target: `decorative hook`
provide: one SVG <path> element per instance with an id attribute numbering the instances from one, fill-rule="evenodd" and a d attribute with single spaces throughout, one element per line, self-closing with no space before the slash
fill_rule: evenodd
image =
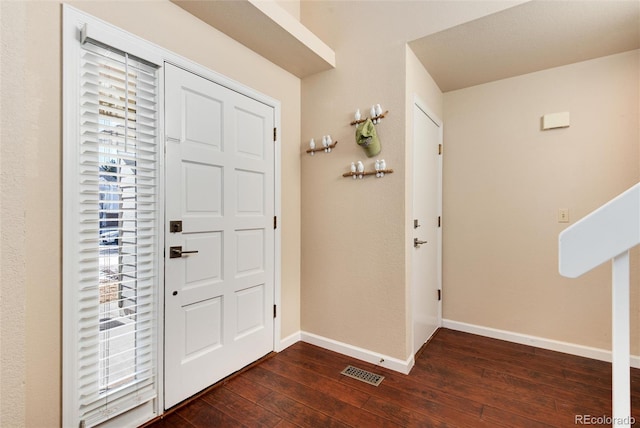
<path id="1" fill-rule="evenodd" d="M 360 161 L 355 162 L 351 162 L 350 168 L 349 172 L 343 174 L 343 177 L 353 177 L 353 179 L 361 179 L 368 175 L 375 175 L 379 178 L 384 177 L 385 174 L 394 173 L 393 169 L 387 169 L 385 160 L 384 159 L 380 160 L 376 160 L 375 165 L 375 171 L 365 171 L 364 164 Z"/>
<path id="2" fill-rule="evenodd" d="M 333 141 L 330 135 L 325 135 L 322 139 L 322 147 L 316 149 L 316 144 L 314 139 L 312 137 L 309 143 L 309 149 L 306 150 L 306 152 L 313 156 L 315 152 L 322 151 L 329 153 L 334 148 L 335 148 L 339 141 Z"/>
<path id="3" fill-rule="evenodd" d="M 372 107 L 370 111 L 372 120 L 374 124 L 379 123 L 381 119 L 385 118 L 389 111 L 382 112 L 382 107 L 381 109 L 380 104 L 377 104 Z M 362 119 L 359 108 L 354 115 L 354 120 L 349 124 L 352 126 L 362 123 L 366 122 L 367 118 Z"/>

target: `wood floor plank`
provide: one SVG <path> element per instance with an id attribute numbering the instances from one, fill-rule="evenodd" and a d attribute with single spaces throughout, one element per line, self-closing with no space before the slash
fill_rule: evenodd
<path id="1" fill-rule="evenodd" d="M 261 405 L 275 414 L 297 426 L 314 428 L 318 427 L 337 428 L 344 428 L 349 426 L 325 414 L 298 402 L 287 396 L 274 391 L 260 401 Z"/>
<path id="2" fill-rule="evenodd" d="M 527 351 L 513 350 L 509 351 L 503 350 L 499 351 L 489 348 L 481 349 L 471 344 L 465 343 L 456 338 L 452 341 L 447 340 L 445 345 L 442 340 L 434 340 L 432 344 L 425 350 L 425 354 L 438 353 L 438 354 L 453 353 L 461 358 L 465 357 L 471 362 L 484 368 L 519 367 L 525 366 L 533 371 L 537 371 L 560 377 L 563 376 L 562 367 L 555 362 L 536 357 L 536 355 Z M 489 356 L 492 358 L 482 358 L 482 356 Z"/>
<path id="3" fill-rule="evenodd" d="M 177 413 L 172 413 L 155 422 L 153 425 L 154 428 L 198 428 L 197 426 L 190 423 L 183 418 Z"/>
<path id="4" fill-rule="evenodd" d="M 343 400 L 335 398 L 332 394 L 303 384 L 289 379 L 276 373 L 269 371 L 261 366 L 256 368 L 247 374 L 250 379 L 279 393 L 287 396 L 308 407 L 330 416 L 335 419 L 351 426 L 365 426 L 369 427 L 374 426 L 379 427 L 396 426 L 389 421 L 374 414 L 361 410 L 360 408 L 352 405 Z"/>
<path id="5" fill-rule="evenodd" d="M 343 377 L 338 373 L 347 366 L 354 363 L 355 359 L 347 356 L 332 352 L 328 353 L 323 349 L 314 345 L 299 342 L 292 346 L 291 352 L 296 356 L 298 364 L 310 367 L 326 376 L 340 379 Z M 375 365 L 362 361 L 358 361 L 358 367 L 366 370 L 373 371 L 377 368 Z M 340 370 L 336 371 L 337 367 Z"/>
<path id="6" fill-rule="evenodd" d="M 576 415 L 611 416 L 611 364 L 604 362 L 446 329 L 440 329 L 417 357 L 410 374 L 406 375 L 302 342 L 298 342 L 272 357 L 225 381 L 154 423 L 148 424 L 147 428 L 195 428 L 247 426 L 289 428 L 294 427 L 492 427 L 515 428 L 575 426 Z M 384 381 L 376 387 L 340 374 L 348 364 L 385 376 Z M 632 415 L 640 421 L 640 370 L 631 369 Z"/>
<path id="7" fill-rule="evenodd" d="M 485 374 L 482 381 L 484 387 L 490 390 L 502 390 L 511 396 L 519 397 L 523 402 L 532 403 L 523 408 L 532 411 L 536 414 L 542 414 L 540 409 L 535 409 L 532 404 L 536 403 L 545 406 L 550 406 L 550 400 L 558 400 L 561 404 L 557 406 L 560 411 L 566 411 L 566 406 L 562 404 L 567 400 L 572 401 L 578 400 L 583 404 L 583 408 L 601 408 L 610 402 L 610 391 L 598 385 L 591 385 L 566 379 L 560 372 L 553 374 L 533 371 L 526 367 L 517 366 L 512 364 L 504 364 L 500 357 L 491 359 L 480 356 L 449 351 L 446 356 L 470 364 L 474 364 L 485 367 Z M 485 350 L 482 355 L 488 355 Z M 566 361 L 566 356 L 561 357 Z M 520 388 L 515 387 L 520 384 Z"/>
<path id="8" fill-rule="evenodd" d="M 458 396 L 460 400 L 472 400 L 473 403 L 479 403 L 483 405 L 488 405 L 542 422 L 547 422 L 547 415 L 556 411 L 555 401 L 553 398 L 541 396 L 535 393 L 527 394 L 514 394 L 510 391 L 506 391 L 501 385 L 496 384 L 492 385 L 483 380 L 478 380 L 474 383 L 463 380 L 451 380 L 446 384 L 435 384 L 434 387 L 447 397 Z M 423 374 L 417 371 L 413 376 L 418 384 L 428 388 L 432 381 L 430 373 Z M 433 398 L 437 400 L 443 400 L 436 397 Z"/>
<path id="9" fill-rule="evenodd" d="M 298 428 L 299 426 L 287 420 L 283 419 L 282 419 L 280 423 L 275 427 L 278 428 Z"/>
<path id="10" fill-rule="evenodd" d="M 224 383 L 225 388 L 254 403 L 258 402 L 263 398 L 271 393 L 270 389 L 262 386 L 250 381 L 249 379 L 243 376 L 238 376 Z"/>
<path id="11" fill-rule="evenodd" d="M 429 396 L 432 393 L 436 394 L 433 399 L 426 398 L 409 390 L 401 389 L 396 388 L 385 383 L 386 379 L 377 388 L 354 379 L 346 378 L 343 381 L 356 387 L 369 390 L 372 396 L 415 413 L 426 420 L 431 418 L 449 423 L 455 426 L 475 426 L 480 419 L 481 405 L 470 400 L 467 400 L 461 405 L 450 406 L 443 404 L 443 401 L 437 401 L 436 397 L 446 398 L 448 403 L 450 399 L 458 401 L 456 397 L 447 397 L 438 394 L 425 388 L 425 396 Z"/>
<path id="12" fill-rule="evenodd" d="M 543 428 L 556 427 L 566 427 L 570 425 L 563 421 L 555 420 L 553 424 L 547 424 L 528 418 L 519 415 L 515 413 L 505 411 L 488 406 L 483 410 L 482 420 L 487 423 L 509 427 Z"/>
<path id="13" fill-rule="evenodd" d="M 242 397 L 223 386 L 215 389 L 202 396 L 202 399 L 211 405 L 232 418 L 244 424 L 247 424 L 253 427 L 260 427 L 269 428 L 277 426 L 282 419 L 273 413 L 254 403 Z"/>
<path id="14" fill-rule="evenodd" d="M 368 399 L 369 395 L 339 382 L 339 379 L 333 379 L 322 375 L 316 372 L 280 359 L 271 359 L 270 361 L 266 361 L 261 367 L 315 389 L 357 407 L 362 407 Z M 334 367 L 333 373 L 338 372 Z"/>
<path id="15" fill-rule="evenodd" d="M 452 376 L 437 380 L 438 374 L 418 368 L 412 372 L 412 377 L 422 384 L 431 386 L 449 394 L 460 394 L 465 397 L 484 404 L 513 411 L 521 416 L 538 419 L 544 422 L 545 415 L 555 411 L 556 407 L 554 398 L 538 394 L 535 390 L 527 390 L 514 394 L 512 388 L 506 388 L 502 379 L 496 380 L 488 378 L 484 375 L 479 377 L 475 374 L 471 376 L 457 377 Z M 465 359 L 460 360 L 451 352 L 446 355 L 440 355 L 437 359 L 431 358 L 434 363 L 440 366 L 459 367 L 463 365 L 469 366 L 474 364 Z M 487 369 L 481 369 L 483 373 Z"/>
<path id="16" fill-rule="evenodd" d="M 427 415 L 422 415 L 408 409 L 399 405 L 377 397 L 371 397 L 369 401 L 363 407 L 369 411 L 384 417 L 401 426 L 409 428 L 416 427 L 447 427 L 446 423 L 438 418 Z"/>
<path id="17" fill-rule="evenodd" d="M 234 427 L 243 427 L 242 423 L 232 418 L 210 405 L 205 401 L 201 399 L 193 401 L 177 411 L 177 414 L 196 427 L 212 427 L 221 426 L 233 428 Z"/>
<path id="18" fill-rule="evenodd" d="M 530 380 L 515 377 L 494 371 L 486 371 L 485 376 L 488 380 L 491 379 L 502 384 L 507 392 L 514 394 L 529 394 L 533 392 L 539 396 L 552 397 L 556 400 L 561 400 L 574 401 L 579 400 L 580 404 L 594 408 L 605 408 L 610 402 L 610 397 L 606 396 L 598 396 L 594 394 L 585 395 L 576 393 L 572 391 L 543 384 L 538 384 Z"/>
<path id="19" fill-rule="evenodd" d="M 287 378 L 278 374 L 260 367 L 255 367 L 257 368 L 247 373 L 247 378 L 252 381 L 281 394 L 291 397 L 304 404 L 314 409 L 330 415 L 340 408 L 349 404 L 335 398 L 328 394 Z"/>
<path id="20" fill-rule="evenodd" d="M 458 409 L 458 412 L 462 412 L 467 413 L 472 416 L 478 417 L 482 410 L 482 403 L 480 400 L 484 397 L 481 391 L 474 391 L 471 384 L 465 384 L 452 378 L 448 378 L 444 375 L 438 376 L 427 373 L 417 371 L 410 376 L 408 376 L 393 372 L 385 372 L 386 377 L 383 383 L 385 388 L 389 388 L 388 392 L 381 390 L 390 395 L 396 395 L 404 393 L 436 403 L 448 408 Z M 376 396 L 384 396 L 381 394 L 376 394 Z"/>

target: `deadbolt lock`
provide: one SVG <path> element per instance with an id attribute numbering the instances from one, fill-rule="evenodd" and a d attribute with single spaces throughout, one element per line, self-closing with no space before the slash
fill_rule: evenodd
<path id="1" fill-rule="evenodd" d="M 177 233 L 182 232 L 182 221 L 180 220 L 176 221 L 170 221 L 170 233 Z"/>

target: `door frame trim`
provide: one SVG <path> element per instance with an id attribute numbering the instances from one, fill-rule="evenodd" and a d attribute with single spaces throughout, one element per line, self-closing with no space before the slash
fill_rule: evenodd
<path id="1" fill-rule="evenodd" d="M 417 108 L 424 114 L 439 128 L 438 135 L 439 144 L 444 148 L 443 133 L 443 122 L 416 93 L 413 97 L 411 116 L 412 120 L 411 125 L 412 132 L 411 151 L 409 155 L 413 158 L 415 148 L 414 131 L 415 124 L 413 119 Z M 442 218 L 443 204 L 443 164 L 444 150 L 438 158 L 437 208 L 438 215 Z M 443 227 L 441 226 L 436 230 L 437 242 L 437 284 L 439 289 L 443 291 L 442 270 L 442 235 Z M 415 175 L 411 166 L 411 190 L 406 195 L 411 195 L 410 200 L 410 215 L 407 220 L 408 228 L 408 237 L 413 236 L 412 220 L 414 218 L 414 205 L 413 194 L 415 186 Z M 438 303 L 438 315 L 437 326 L 442 328 L 442 298 Z M 411 332 L 409 336 L 413 342 L 413 315 L 409 320 Z M 411 268 L 408 272 L 409 277 L 413 278 L 413 255 L 410 259 L 410 264 Z M 408 348 L 412 349 L 411 354 L 413 354 L 413 343 L 411 343 Z M 408 289 L 412 291 L 413 283 Z"/>
<path id="2" fill-rule="evenodd" d="M 165 92 L 167 84 L 166 79 L 167 65 L 170 65 L 189 74 L 214 84 L 225 90 L 241 95 L 271 109 L 273 116 L 273 126 L 279 130 L 281 125 L 280 102 L 241 84 L 205 67 L 187 60 L 181 61 L 165 58 L 162 67 L 162 88 L 163 94 L 161 114 L 163 123 L 164 167 L 161 178 L 163 185 L 163 200 L 160 205 L 165 222 L 161 231 L 164 251 L 168 251 L 166 242 L 167 236 L 167 200 L 166 185 L 167 151 L 166 146 L 169 140 L 175 140 L 176 135 L 169 136 L 166 125 L 167 111 L 165 107 L 167 101 Z M 281 218 L 281 155 L 280 132 L 276 132 L 276 141 L 271 136 L 271 130 L 268 130 L 268 141 L 273 141 L 273 215 Z M 273 304 L 280 306 L 281 296 L 281 286 L 280 282 L 281 274 L 281 227 L 276 227 L 274 231 L 273 240 Z M 164 328 L 166 309 L 162 309 L 162 315 L 162 354 L 162 366 L 158 365 L 158 370 L 162 369 L 163 380 L 161 408 L 163 412 L 172 407 L 166 407 L 164 392 L 166 385 L 165 375 L 166 371 L 166 358 L 164 358 L 166 350 L 166 336 Z M 281 316 L 273 318 L 273 339 L 271 345 L 271 351 L 280 351 Z M 165 253 L 163 260 L 163 278 L 166 284 L 167 261 L 168 257 Z M 166 291 L 162 295 L 162 308 L 166 308 Z"/>

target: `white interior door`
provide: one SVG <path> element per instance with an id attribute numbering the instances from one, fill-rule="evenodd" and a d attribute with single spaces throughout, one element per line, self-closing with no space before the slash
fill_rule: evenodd
<path id="1" fill-rule="evenodd" d="M 415 104 L 414 113 L 413 168 L 414 172 L 413 183 L 413 235 L 412 284 L 413 352 L 417 352 L 441 324 L 441 307 L 439 298 L 441 287 L 441 235 L 440 231 L 441 201 L 441 152 L 439 146 L 443 142 L 440 122 L 431 115 L 425 112 L 425 108 Z"/>
<path id="2" fill-rule="evenodd" d="M 165 408 L 169 408 L 273 350 L 274 256 L 274 109 L 269 106 L 167 63 L 165 70 L 166 128 L 167 139 L 166 150 L 165 306 Z M 181 221 L 181 228 L 170 221 Z"/>

